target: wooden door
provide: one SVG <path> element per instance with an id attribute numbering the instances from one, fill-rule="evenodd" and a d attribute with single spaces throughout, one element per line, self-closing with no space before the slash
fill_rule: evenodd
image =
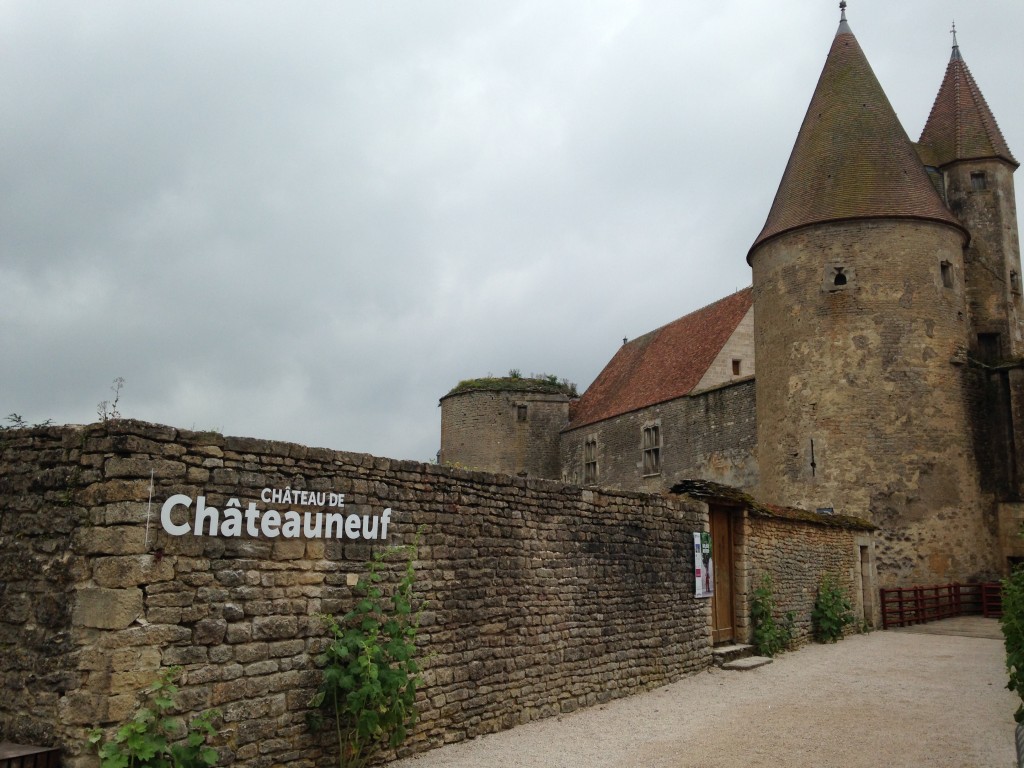
<path id="1" fill-rule="evenodd" d="M 734 642 L 734 605 L 732 575 L 733 577 L 733 550 L 732 517 L 728 509 L 711 506 L 710 511 L 710 520 L 714 591 L 712 599 L 712 636 L 714 645 Z"/>

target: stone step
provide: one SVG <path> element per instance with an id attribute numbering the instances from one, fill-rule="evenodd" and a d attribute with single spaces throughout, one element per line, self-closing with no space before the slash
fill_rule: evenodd
<path id="1" fill-rule="evenodd" d="M 757 656 L 749 656 L 726 662 L 721 665 L 722 670 L 731 670 L 744 671 L 757 668 L 772 663 L 773 659 L 769 657 Z"/>
<path id="2" fill-rule="evenodd" d="M 713 661 L 716 666 L 723 666 L 725 663 L 746 657 L 752 656 L 754 652 L 753 646 L 745 644 L 734 644 L 718 646 L 713 648 Z"/>

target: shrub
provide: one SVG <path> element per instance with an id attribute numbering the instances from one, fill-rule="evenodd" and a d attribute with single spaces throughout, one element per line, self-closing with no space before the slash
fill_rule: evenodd
<path id="1" fill-rule="evenodd" d="M 820 583 L 814 608 L 812 612 L 812 627 L 815 640 L 821 643 L 834 643 L 843 637 L 845 627 L 854 622 L 854 617 L 851 604 L 833 576 L 825 575 Z"/>
<path id="2" fill-rule="evenodd" d="M 207 738 L 217 733 L 210 721 L 220 713 L 215 710 L 194 717 L 186 727 L 183 719 L 169 716 L 176 705 L 175 699 L 178 689 L 173 681 L 180 672 L 180 667 L 172 667 L 162 672 L 155 682 L 146 690 L 148 706 L 140 707 L 131 721 L 119 727 L 111 740 L 105 742 L 102 729 L 93 729 L 88 736 L 88 742 L 96 747 L 101 760 L 100 768 L 207 768 L 216 764 L 219 756 L 215 749 L 206 745 Z M 181 743 L 173 743 L 180 735 L 185 736 Z"/>
<path id="3" fill-rule="evenodd" d="M 775 607 L 772 578 L 766 574 L 762 579 L 761 585 L 754 590 L 751 611 L 753 623 L 753 643 L 759 655 L 772 657 L 781 651 L 787 649 L 793 640 L 795 615 L 792 611 L 787 612 L 781 626 L 775 621 Z"/>
<path id="4" fill-rule="evenodd" d="M 1024 568 L 1018 568 L 1002 582 L 1002 615 L 1000 619 L 1006 653 L 1006 665 L 1009 676 L 1008 689 L 1017 693 L 1022 700 L 1018 707 L 1014 716 L 1016 722 L 1020 723 L 1024 722 Z"/>
<path id="5" fill-rule="evenodd" d="M 416 717 L 415 700 L 416 688 L 420 681 L 418 664 L 414 658 L 418 616 L 413 613 L 414 547 L 387 549 L 375 555 L 369 564 L 367 575 L 354 587 L 358 600 L 354 608 L 339 620 L 332 616 L 322 617 L 332 639 L 326 650 L 318 659 L 324 670 L 323 681 L 309 703 L 314 710 L 309 723 L 316 730 L 322 723 L 321 710 L 326 710 L 333 721 L 339 748 L 339 765 L 343 768 L 360 768 L 384 746 L 395 747 L 402 742 Z M 405 573 L 387 598 L 380 585 L 382 564 L 391 555 L 404 552 L 409 554 Z"/>

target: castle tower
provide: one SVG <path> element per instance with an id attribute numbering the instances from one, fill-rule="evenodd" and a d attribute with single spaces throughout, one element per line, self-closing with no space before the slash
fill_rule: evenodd
<path id="1" fill-rule="evenodd" d="M 463 468 L 536 478 L 555 479 L 560 478 L 559 433 L 568 421 L 570 403 L 576 396 L 575 384 L 557 380 L 554 376 L 526 377 L 517 375 L 506 377 L 488 377 L 461 382 L 440 400 L 441 414 L 441 446 L 438 459 L 441 464 Z"/>
<path id="2" fill-rule="evenodd" d="M 970 352 L 974 359 L 988 365 L 1011 358 L 1019 358 L 1024 352 L 1024 336 L 1021 324 L 1021 271 L 1013 173 L 1019 165 L 1011 153 L 992 113 L 960 52 L 954 29 L 953 50 L 939 92 L 919 142 L 922 160 L 941 173 L 947 205 L 971 233 L 971 242 L 965 253 L 965 279 L 971 325 Z"/>
<path id="3" fill-rule="evenodd" d="M 999 510 L 1003 555 L 1020 559 L 1024 549 L 1018 535 L 1024 512 L 1020 502 L 1024 469 L 1020 438 L 1024 433 L 1021 405 L 1024 394 L 1024 334 L 1021 322 L 1021 268 L 1013 175 L 1019 164 L 1011 153 L 991 111 L 960 52 L 954 27 L 953 49 L 941 86 L 919 142 L 919 152 L 934 178 L 939 179 L 948 205 L 971 232 L 971 242 L 965 253 L 965 276 L 970 324 L 969 363 L 976 387 L 973 399 L 975 451 L 984 489 L 994 492 L 1000 501 L 1018 500 L 1015 505 L 999 504 Z"/>
<path id="4" fill-rule="evenodd" d="M 969 233 L 944 204 L 876 78 L 847 21 L 844 13 L 765 225 L 747 256 L 753 271 L 754 297 L 759 494 L 765 501 L 811 509 L 828 508 L 867 519 L 879 526 L 875 556 L 881 586 L 989 577 L 996 572 L 995 519 L 982 497 L 972 447 L 966 360 L 969 331 L 963 252 Z"/>

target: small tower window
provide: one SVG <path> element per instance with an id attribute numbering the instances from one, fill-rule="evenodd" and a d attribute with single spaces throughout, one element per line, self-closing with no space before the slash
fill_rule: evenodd
<path id="1" fill-rule="evenodd" d="M 517 421 L 522 422 L 527 421 L 527 405 L 523 404 L 519 404 L 517 407 Z"/>
<path id="2" fill-rule="evenodd" d="M 972 191 L 985 191 L 987 188 L 987 183 L 986 174 L 983 172 L 973 172 L 970 174 Z"/>
<path id="3" fill-rule="evenodd" d="M 732 359 L 732 375 L 739 376 L 741 372 L 741 359 Z"/>
<path id="4" fill-rule="evenodd" d="M 943 288 L 953 288 L 953 272 L 951 263 L 947 261 L 942 261 L 940 264 L 940 269 Z"/>
<path id="5" fill-rule="evenodd" d="M 597 483 L 597 442 L 596 438 L 592 437 L 586 440 L 584 444 L 584 483 L 589 485 Z"/>
<path id="6" fill-rule="evenodd" d="M 1021 292 L 1020 279 L 1019 274 L 1015 271 L 1010 271 L 1010 287 L 1013 294 L 1020 295 Z"/>
<path id="7" fill-rule="evenodd" d="M 661 473 L 660 456 L 660 450 L 661 446 L 659 425 L 651 425 L 643 428 L 642 453 L 642 469 L 643 475 L 654 475 Z"/>
<path id="8" fill-rule="evenodd" d="M 856 268 L 848 264 L 838 264 L 834 263 L 825 266 L 823 274 L 822 286 L 822 290 L 829 292 L 833 292 L 845 290 L 853 287 L 856 282 Z"/>

